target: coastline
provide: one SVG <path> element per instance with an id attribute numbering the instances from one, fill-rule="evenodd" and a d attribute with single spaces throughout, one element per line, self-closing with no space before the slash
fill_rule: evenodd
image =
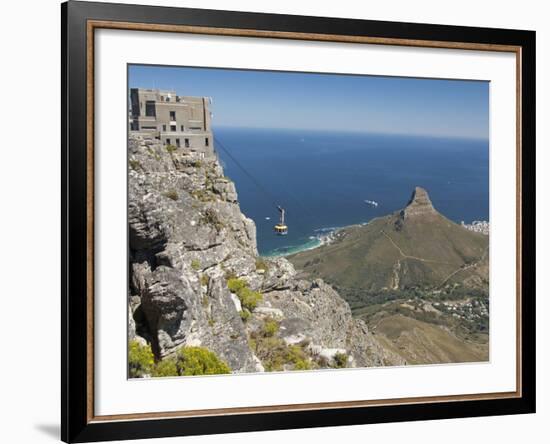
<path id="1" fill-rule="evenodd" d="M 358 224 L 354 224 L 343 227 L 334 227 L 320 228 L 313 231 L 318 234 L 309 237 L 307 241 L 301 244 L 297 245 L 284 246 L 270 251 L 266 254 L 260 255 L 267 258 L 286 257 L 305 251 L 313 250 L 332 243 L 347 229 L 356 226 L 363 226 L 368 224 L 368 222 Z"/>
<path id="2" fill-rule="evenodd" d="M 277 248 L 261 255 L 261 257 L 270 258 L 285 257 L 300 253 L 300 252 L 313 250 L 332 243 L 347 229 L 354 227 L 365 226 L 377 218 L 375 217 L 369 221 L 361 223 L 348 225 L 343 227 L 332 227 L 322 228 L 314 230 L 316 235 L 309 236 L 308 240 L 298 245 L 288 245 Z M 489 221 L 482 221 L 476 220 L 469 224 L 465 224 L 463 220 L 457 224 L 470 231 L 479 232 L 485 235 L 489 235 L 490 225 Z"/>
<path id="3" fill-rule="evenodd" d="M 347 227 L 328 227 L 314 230 L 316 235 L 309 236 L 308 240 L 300 244 L 280 247 L 270 251 L 266 254 L 262 254 L 262 257 L 270 258 L 285 257 L 305 251 L 312 250 L 331 243 L 334 241 L 338 232 Z"/>

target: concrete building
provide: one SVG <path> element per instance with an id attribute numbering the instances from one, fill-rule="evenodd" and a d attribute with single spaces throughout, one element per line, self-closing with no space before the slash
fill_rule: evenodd
<path id="1" fill-rule="evenodd" d="M 213 138 L 211 127 L 211 114 L 210 109 L 211 99 L 206 97 L 178 96 L 175 91 L 168 91 L 153 89 L 131 88 L 130 93 L 130 115 L 129 119 L 130 131 L 153 137 L 161 140 L 163 144 L 189 148 L 200 157 L 210 156 L 214 155 Z"/>

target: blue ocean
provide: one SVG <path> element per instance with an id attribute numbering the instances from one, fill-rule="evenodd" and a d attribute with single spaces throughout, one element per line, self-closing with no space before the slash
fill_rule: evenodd
<path id="1" fill-rule="evenodd" d="M 256 222 L 259 253 L 266 256 L 288 254 L 318 245 L 320 235 L 336 228 L 354 224 L 365 223 L 376 217 L 388 214 L 405 206 L 415 186 L 421 186 L 427 190 L 436 209 L 453 221 L 489 220 L 489 145 L 487 140 L 335 132 L 267 129 L 215 128 L 216 148 L 227 176 L 235 182 L 242 212 Z M 279 216 L 277 204 L 285 208 L 288 236 L 276 236 L 272 229 Z"/>

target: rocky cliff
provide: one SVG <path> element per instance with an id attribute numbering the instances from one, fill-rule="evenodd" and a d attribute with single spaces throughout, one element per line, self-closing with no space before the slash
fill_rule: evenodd
<path id="1" fill-rule="evenodd" d="M 427 217 L 431 216 L 435 216 L 437 213 L 433 206 L 431 201 L 426 190 L 420 187 L 415 187 L 411 197 L 405 208 L 403 209 L 401 214 L 403 218 Z"/>
<path id="2" fill-rule="evenodd" d="M 128 197 L 129 239 L 129 337 L 150 344 L 157 360 L 173 355 L 183 346 L 201 346 L 209 349 L 226 361 L 234 372 L 243 372 L 348 366 L 356 367 L 401 364 L 405 362 L 395 354 L 384 350 L 370 333 L 363 321 L 352 318 L 349 306 L 332 288 L 321 280 L 305 280 L 298 277 L 292 264 L 283 258 L 264 259 L 257 256 L 255 223 L 240 212 L 235 186 L 225 175 L 217 159 L 200 159 L 184 148 L 167 147 L 139 136 L 131 136 L 129 143 L 129 193 Z"/>

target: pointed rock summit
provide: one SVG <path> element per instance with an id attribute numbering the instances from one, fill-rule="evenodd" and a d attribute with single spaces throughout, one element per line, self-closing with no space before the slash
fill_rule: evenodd
<path id="1" fill-rule="evenodd" d="M 411 197 L 407 205 L 402 212 L 403 219 L 425 215 L 434 215 L 438 214 L 434 208 L 428 194 L 426 190 L 420 187 L 415 187 Z"/>

